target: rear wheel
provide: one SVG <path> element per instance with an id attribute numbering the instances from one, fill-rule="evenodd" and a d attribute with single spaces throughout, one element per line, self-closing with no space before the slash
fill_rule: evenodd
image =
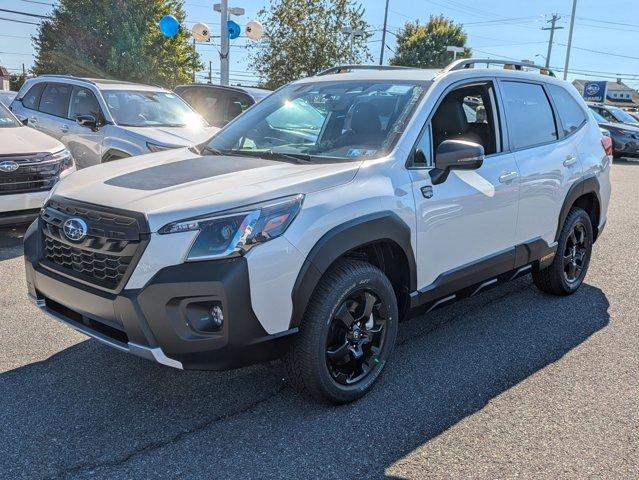
<path id="1" fill-rule="evenodd" d="M 556 295 L 568 295 L 574 293 L 580 286 L 587 272 L 591 255 L 593 240 L 593 230 L 589 215 L 583 209 L 575 207 L 569 212 L 561 232 L 558 242 L 558 249 L 552 264 L 542 270 L 533 270 L 533 279 L 536 286 L 544 292 Z"/>
<path id="2" fill-rule="evenodd" d="M 313 295 L 301 324 L 299 336 L 285 359 L 286 370 L 290 383 L 303 393 L 319 401 L 334 403 L 346 403 L 361 397 L 371 388 L 383 369 L 395 343 L 398 319 L 396 298 L 391 284 L 381 270 L 367 263 L 353 260 L 341 260 L 325 274 Z"/>

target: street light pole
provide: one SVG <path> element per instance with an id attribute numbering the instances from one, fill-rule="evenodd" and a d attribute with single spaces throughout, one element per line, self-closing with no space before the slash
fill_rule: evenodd
<path id="1" fill-rule="evenodd" d="M 557 14 L 553 14 L 552 18 L 548 21 L 551 23 L 551 27 L 545 27 L 541 30 L 550 30 L 550 35 L 547 54 L 546 58 L 545 67 L 548 68 L 550 67 L 550 61 L 552 48 L 553 44 L 554 34 L 555 30 L 562 29 L 564 27 L 557 27 L 555 22 L 561 18 Z"/>
<path id="2" fill-rule="evenodd" d="M 229 52 L 228 17 L 228 0 L 221 0 L 220 8 L 221 20 L 221 38 L 220 61 L 220 84 L 224 86 L 229 86 Z"/>
<path id="3" fill-rule="evenodd" d="M 349 55 L 350 59 L 350 63 L 354 63 L 354 37 L 363 37 L 365 32 L 361 29 L 356 29 L 349 27 L 345 27 L 342 29 L 342 33 L 349 35 L 350 45 L 350 51 Z"/>
<path id="4" fill-rule="evenodd" d="M 574 26 L 575 17 L 576 13 L 577 0 L 573 0 L 572 10 L 569 31 L 569 35 L 568 39 L 566 57 L 563 78 L 565 81 L 567 78 L 572 41 Z"/>

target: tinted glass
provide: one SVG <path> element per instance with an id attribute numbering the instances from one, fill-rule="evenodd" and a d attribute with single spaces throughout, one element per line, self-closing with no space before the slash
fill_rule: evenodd
<path id="1" fill-rule="evenodd" d="M 45 84 L 43 83 L 38 83 L 29 89 L 27 93 L 23 96 L 22 102 L 23 106 L 30 109 L 37 110 L 39 100 L 43 89 Z"/>
<path id="2" fill-rule="evenodd" d="M 241 114 L 246 110 L 254 103 L 253 100 L 246 96 L 242 95 L 238 95 L 230 94 L 228 97 L 228 103 L 226 111 L 226 117 L 225 119 L 227 123 L 232 120 L 236 117 Z"/>
<path id="3" fill-rule="evenodd" d="M 201 115 L 205 118 L 208 123 L 213 126 L 220 127 L 224 125 L 224 114 L 223 110 L 224 100 L 223 94 L 219 93 L 214 89 L 206 87 L 202 88 L 190 88 L 180 93 L 180 96 Z"/>
<path id="4" fill-rule="evenodd" d="M 609 107 L 611 112 L 618 121 L 622 123 L 635 124 L 639 124 L 639 121 L 626 112 L 620 108 L 616 107 Z"/>
<path id="5" fill-rule="evenodd" d="M 55 84 L 47 84 L 42 94 L 38 110 L 45 113 L 61 117 L 66 117 L 69 97 L 71 92 L 71 85 Z"/>
<path id="6" fill-rule="evenodd" d="M 598 123 L 608 123 L 608 121 L 596 110 L 591 108 L 591 111 L 593 115 Z"/>
<path id="7" fill-rule="evenodd" d="M 407 82 L 389 80 L 371 81 L 327 81 L 288 85 L 258 103 L 214 137 L 209 145 L 210 149 L 238 152 L 245 154 L 278 156 L 299 155 L 318 157 L 357 159 L 380 157 L 390 150 L 403 132 L 413 113 L 416 106 L 428 88 L 431 82 Z"/>
<path id="8" fill-rule="evenodd" d="M 97 100 L 91 91 L 82 87 L 74 87 L 69 104 L 69 109 L 68 118 L 75 120 L 80 115 L 93 115 L 97 120 L 100 116 L 100 109 Z"/>
<path id="9" fill-rule="evenodd" d="M 505 81 L 502 86 L 511 145 L 515 149 L 530 147 L 557 140 L 558 136 L 551 106 L 541 85 L 525 83 Z"/>
<path id="10" fill-rule="evenodd" d="M 568 135 L 579 128 L 586 120 L 586 115 L 582 108 L 578 103 L 564 88 L 554 85 L 548 85 L 549 92 L 553 99 L 563 126 L 564 135 Z"/>
<path id="11" fill-rule="evenodd" d="M 206 125 L 204 119 L 188 106 L 189 105 L 176 94 L 171 92 L 158 92 L 139 90 L 135 91 L 121 90 L 102 91 L 111 114 L 118 124 L 125 126 L 142 127 L 169 127 L 202 126 Z"/>
<path id="12" fill-rule="evenodd" d="M 0 103 L 0 128 L 17 127 L 21 125 L 16 119 L 4 105 Z"/>
<path id="13" fill-rule="evenodd" d="M 0 91 L 0 103 L 1 103 L 8 107 L 10 105 L 17 95 L 17 92 L 9 91 Z"/>

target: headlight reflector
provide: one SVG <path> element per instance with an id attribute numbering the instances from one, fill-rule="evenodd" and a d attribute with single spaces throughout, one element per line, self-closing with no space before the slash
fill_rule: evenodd
<path id="1" fill-rule="evenodd" d="M 190 231 L 200 231 L 197 236 L 187 256 L 187 261 L 195 261 L 226 257 L 243 254 L 256 244 L 263 243 L 283 234 L 299 212 L 304 196 L 300 194 L 286 197 L 236 210 L 211 216 L 195 218 L 169 224 L 159 230 L 160 235 Z"/>

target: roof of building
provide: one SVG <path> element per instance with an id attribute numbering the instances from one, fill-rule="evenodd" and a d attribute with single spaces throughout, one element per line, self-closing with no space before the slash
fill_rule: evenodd
<path id="1" fill-rule="evenodd" d="M 0 77 L 9 77 L 10 75 L 9 71 L 4 67 L 2 66 L 0 66 Z"/>

